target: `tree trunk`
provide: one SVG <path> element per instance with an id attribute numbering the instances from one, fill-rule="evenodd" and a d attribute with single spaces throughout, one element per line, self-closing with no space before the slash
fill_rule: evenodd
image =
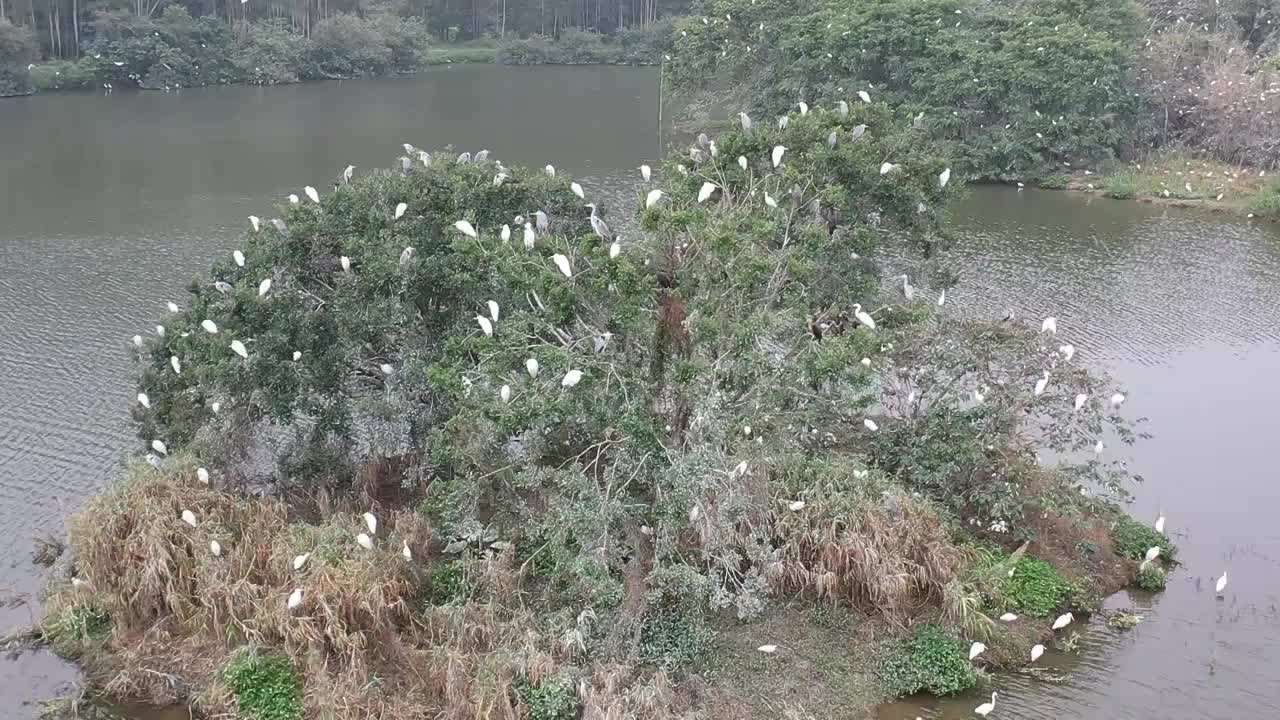
<path id="1" fill-rule="evenodd" d="M 78 61 L 81 55 L 80 42 L 79 13 L 79 0 L 72 0 L 73 23 L 74 43 L 75 57 Z"/>

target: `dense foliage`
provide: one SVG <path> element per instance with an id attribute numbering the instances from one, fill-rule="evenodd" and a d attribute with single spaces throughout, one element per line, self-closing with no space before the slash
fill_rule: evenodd
<path id="1" fill-rule="evenodd" d="M 0 16 L 0 97 L 29 94 L 33 89 L 26 66 L 34 60 L 36 48 L 34 39 L 26 29 L 14 26 L 4 18 Z"/>
<path id="2" fill-rule="evenodd" d="M 1014 572 L 1001 583 L 1001 595 L 1007 606 L 1031 617 L 1046 618 L 1063 608 L 1075 592 L 1073 585 L 1052 565 L 1038 558 L 1024 555 L 1014 566 Z"/>
<path id="3" fill-rule="evenodd" d="M 523 39 L 514 37 L 500 44 L 497 58 L 499 63 L 511 65 L 560 64 L 614 64 L 647 65 L 658 64 L 671 47 L 672 23 L 659 21 L 643 27 L 620 32 L 612 38 L 586 31 L 566 30 L 556 39 L 536 35 Z"/>
<path id="4" fill-rule="evenodd" d="M 1124 514 L 1120 514 L 1115 517 L 1112 535 L 1118 553 L 1132 560 L 1142 560 L 1149 549 L 1153 547 L 1160 547 L 1160 558 L 1166 562 L 1176 562 L 1177 546 L 1164 534 Z"/>
<path id="5" fill-rule="evenodd" d="M 693 16 L 679 23 L 670 71 L 676 87 L 691 93 L 720 88 L 730 101 L 771 117 L 802 101 L 818 104 L 862 90 L 898 109 L 904 119 L 920 114 L 923 133 L 943 143 L 965 174 L 984 178 L 1041 177 L 1071 163 L 1098 161 L 1112 156 L 1131 137 L 1140 107 L 1133 75 L 1138 24 L 1135 6 L 1126 0 L 1047 0 L 1023 3 L 990 3 L 973 0 L 880 0 L 871 3 L 846 0 L 804 0 L 798 3 L 754 3 L 749 0 L 706 0 L 695 7 Z"/>
<path id="6" fill-rule="evenodd" d="M 301 688 L 295 669 L 287 659 L 250 650 L 245 650 L 236 655 L 223 670 L 224 678 L 236 697 L 240 717 L 246 720 L 299 720 L 302 716 Z"/>
<path id="7" fill-rule="evenodd" d="M 935 624 L 927 624 L 919 627 L 912 638 L 905 641 L 899 651 L 885 667 L 883 673 L 887 687 L 896 695 L 908 695 L 925 692 L 941 696 L 963 692 L 972 688 L 977 684 L 977 674 L 967 655 L 968 649 L 965 643 Z"/>

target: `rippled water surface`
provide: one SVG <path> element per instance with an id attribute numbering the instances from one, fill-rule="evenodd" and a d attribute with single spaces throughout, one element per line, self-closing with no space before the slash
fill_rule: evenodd
<path id="1" fill-rule="evenodd" d="M 59 95 L 0 101 L 0 594 L 36 596 L 41 580 L 28 563 L 32 535 L 63 533 L 63 518 L 112 477 L 125 454 L 140 450 L 127 424 L 129 385 L 128 337 L 154 326 L 169 299 L 181 300 L 185 280 L 237 245 L 251 214 L 270 216 L 272 203 L 308 183 L 324 190 L 348 162 L 361 170 L 392 165 L 403 141 L 432 149 L 452 142 L 460 151 L 487 148 L 507 164 L 554 165 L 574 174 L 619 217 L 635 200 L 634 167 L 657 156 L 656 72 L 613 68 L 513 69 L 475 66 L 441 69 L 414 79 L 188 91 L 178 94 Z M 947 299 L 956 311 L 1058 316 L 1061 336 L 1116 375 L 1129 395 L 1128 412 L 1149 417 L 1155 438 L 1134 448 L 1135 468 L 1147 478 L 1134 506 L 1141 518 L 1165 512 L 1185 562 L 1163 595 L 1113 599 L 1113 604 L 1140 607 L 1147 620 L 1123 635 L 1099 628 L 1087 633 L 1082 654 L 1051 659 L 1066 679 L 1056 684 L 1020 675 L 996 679 L 1002 692 L 994 718 L 1171 718 L 1177 720 L 1280 717 L 1280 529 L 1272 518 L 1280 504 L 1280 478 L 1270 447 L 1280 428 L 1280 231 L 1242 221 L 1063 194 L 980 189 L 956 213 L 961 240 L 953 252 L 963 278 Z M 0 659 L 0 717 L 31 717 L 31 702 L 64 689 L 75 676 L 45 655 Z M 885 706 L 880 718 L 971 718 L 977 695 L 942 704 Z M 29 622 L 35 607 L 0 608 L 0 628 Z M 1211 582 L 1225 569 L 1232 580 L 1224 599 L 1214 599 Z"/>

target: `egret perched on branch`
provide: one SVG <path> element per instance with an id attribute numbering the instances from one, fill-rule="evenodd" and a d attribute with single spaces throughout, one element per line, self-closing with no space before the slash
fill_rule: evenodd
<path id="1" fill-rule="evenodd" d="M 572 270 L 568 258 L 562 254 L 557 253 L 552 256 L 552 260 L 562 274 L 567 278 L 572 278 Z"/>
<path id="2" fill-rule="evenodd" d="M 509 242 L 511 237 L 511 228 L 509 224 L 504 224 L 500 232 L 500 239 L 504 242 Z"/>
<path id="3" fill-rule="evenodd" d="M 664 193 L 661 189 L 653 189 L 647 193 L 645 204 L 645 208 L 649 208 L 656 204 L 662 197 Z"/>
<path id="4" fill-rule="evenodd" d="M 553 178 L 556 174 L 556 171 L 553 165 L 547 164 L 544 169 L 545 174 Z"/>
<path id="5" fill-rule="evenodd" d="M 343 181 L 348 184 L 352 181 L 353 174 L 355 167 L 352 165 L 347 165 L 342 174 Z"/>
<path id="6" fill-rule="evenodd" d="M 748 168 L 748 159 L 744 156 L 738 156 L 737 161 L 740 168 L 745 172 Z"/>
<path id="7" fill-rule="evenodd" d="M 1041 332 L 1047 332 L 1056 335 L 1057 329 L 1056 317 L 1047 317 L 1042 321 Z"/>
<path id="8" fill-rule="evenodd" d="M 564 388 L 571 388 L 577 385 L 581 380 L 583 375 L 580 370 L 572 369 L 565 373 L 560 385 Z"/>
<path id="9" fill-rule="evenodd" d="M 295 194 L 291 194 L 287 196 L 288 201 L 292 204 L 298 204 L 300 201 L 299 197 Z"/>
<path id="10" fill-rule="evenodd" d="M 402 557 L 407 561 L 412 561 L 412 553 L 407 543 L 407 541 L 403 541 L 401 553 Z"/>
<path id="11" fill-rule="evenodd" d="M 708 182 L 704 182 L 699 191 L 696 202 L 701 203 L 708 199 L 715 191 L 717 187 L 714 183 Z"/>
<path id="12" fill-rule="evenodd" d="M 477 232 L 473 225 L 468 220 L 463 219 L 455 222 L 454 227 L 463 234 L 471 238 L 477 238 Z"/>
<path id="13" fill-rule="evenodd" d="M 621 251 L 621 246 L 619 242 L 615 241 L 610 245 L 609 251 L 609 255 L 610 259 L 615 259 L 620 255 Z"/>
<path id="14" fill-rule="evenodd" d="M 862 101 L 869 104 L 872 101 L 868 92 L 864 90 L 859 90 L 857 94 Z"/>
<path id="15" fill-rule="evenodd" d="M 593 202 L 586 205 L 591 209 L 591 214 L 589 220 L 591 227 L 598 237 L 605 240 L 611 240 L 613 236 L 609 227 L 605 221 L 598 215 L 597 207 Z"/>
<path id="16" fill-rule="evenodd" d="M 778 118 L 777 122 L 778 128 L 784 130 L 788 128 L 789 122 L 789 116 L 783 115 Z"/>
<path id="17" fill-rule="evenodd" d="M 313 202 L 318 204 L 320 200 L 319 194 L 315 188 L 311 186 L 304 186 L 304 192 Z"/>
<path id="18" fill-rule="evenodd" d="M 234 250 L 232 254 L 235 264 L 240 267 L 244 267 L 245 263 L 245 257 L 243 253 L 239 250 Z"/>
<path id="19" fill-rule="evenodd" d="M 838 113 L 841 118 L 847 117 L 849 110 L 849 106 L 847 102 L 843 100 L 839 100 L 836 105 Z"/>
<path id="20" fill-rule="evenodd" d="M 649 182 L 651 178 L 652 170 L 650 166 L 646 164 L 642 164 L 639 168 L 642 176 L 642 178 L 645 182 Z"/>
<path id="21" fill-rule="evenodd" d="M 772 163 L 774 168 L 777 168 L 780 164 L 787 149 L 785 146 L 777 145 L 772 149 Z"/>
<path id="22" fill-rule="evenodd" d="M 764 199 L 766 206 L 776 209 L 779 206 L 775 198 L 774 198 L 766 191 L 764 194 Z"/>
<path id="23" fill-rule="evenodd" d="M 248 359 L 248 354 L 245 345 L 239 340 L 233 340 L 230 344 L 230 348 L 243 359 Z"/>
<path id="24" fill-rule="evenodd" d="M 946 167 L 939 176 L 939 182 L 941 188 L 945 188 L 950 180 L 951 174 L 951 169 Z"/>
<path id="25" fill-rule="evenodd" d="M 528 358 L 525 362 L 525 366 L 529 374 L 532 378 L 536 378 L 539 373 L 539 362 L 534 358 Z"/>
<path id="26" fill-rule="evenodd" d="M 496 301 L 490 300 L 487 303 L 491 320 L 497 322 L 500 315 L 500 306 Z"/>
<path id="27" fill-rule="evenodd" d="M 876 325 L 874 320 L 871 315 L 865 312 L 860 304 L 855 303 L 853 307 L 855 318 L 863 325 L 870 329 L 875 329 Z"/>
<path id="28" fill-rule="evenodd" d="M 1050 378 L 1050 372 L 1046 370 L 1043 373 L 1043 377 L 1037 381 L 1034 387 L 1033 394 L 1036 396 L 1042 395 L 1046 388 Z"/>
<path id="29" fill-rule="evenodd" d="M 1165 518 L 1161 513 L 1157 518 L 1153 526 L 1156 532 L 1164 534 Z"/>
<path id="30" fill-rule="evenodd" d="M 394 219 L 396 220 L 400 219 L 404 215 L 407 210 L 407 203 L 402 202 L 397 204 L 394 213 Z"/>
<path id="31" fill-rule="evenodd" d="M 258 232 L 260 229 L 260 224 L 261 222 L 259 216 L 249 215 L 248 219 L 254 232 Z"/>
<path id="32" fill-rule="evenodd" d="M 292 566 L 295 571 L 300 570 L 306 563 L 311 553 L 304 553 L 306 554 L 301 554 L 294 557 L 292 562 Z"/>
<path id="33" fill-rule="evenodd" d="M 526 250 L 531 250 L 534 248 L 536 236 L 533 227 L 531 223 L 526 222 L 523 226 L 523 243 Z"/>

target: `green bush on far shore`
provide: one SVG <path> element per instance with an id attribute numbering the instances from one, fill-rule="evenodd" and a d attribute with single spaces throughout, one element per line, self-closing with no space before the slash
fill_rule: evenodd
<path id="1" fill-rule="evenodd" d="M 603 64 L 654 65 L 660 62 L 664 52 L 671 46 L 671 22 L 657 22 L 644 27 L 626 30 L 611 38 L 593 32 L 578 30 L 564 30 L 557 39 L 535 35 L 525 39 L 515 38 L 509 39 L 500 44 L 497 56 L 498 62 L 507 65 L 570 64 Z"/>

